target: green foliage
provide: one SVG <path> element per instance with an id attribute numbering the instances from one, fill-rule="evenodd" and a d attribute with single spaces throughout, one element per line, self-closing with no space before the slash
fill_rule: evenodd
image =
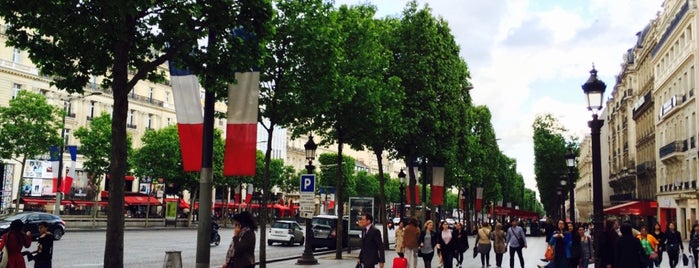
<path id="1" fill-rule="evenodd" d="M 111 147 L 112 130 L 111 126 L 112 122 L 110 114 L 106 112 L 102 112 L 99 116 L 94 117 L 90 122 L 88 127 L 80 127 L 74 132 L 74 136 L 80 140 L 80 149 L 79 153 L 83 155 L 86 159 L 83 163 L 83 169 L 89 173 L 91 181 L 96 185 L 100 185 L 102 176 L 109 173 L 111 160 L 112 145 Z M 127 151 L 131 152 L 132 144 L 130 135 L 127 135 Z"/>
<path id="2" fill-rule="evenodd" d="M 535 172 L 538 188 L 544 209 L 548 215 L 556 215 L 558 198 L 556 194 L 556 189 L 559 185 L 561 175 L 566 174 L 568 169 L 565 163 L 566 141 L 563 135 L 564 129 L 553 115 L 549 114 L 537 116 L 532 126 L 534 134 L 533 141 L 534 139 L 535 168 Z"/>
<path id="3" fill-rule="evenodd" d="M 336 164 L 337 154 L 335 153 L 323 153 L 318 158 L 318 162 L 321 163 L 319 181 L 317 182 L 319 186 L 327 186 L 336 187 L 337 183 L 337 173 L 338 165 Z M 348 197 L 353 193 L 352 191 L 356 186 L 356 182 L 354 174 L 355 162 L 353 157 L 343 155 L 342 176 L 343 177 L 342 184 L 342 197 L 345 202 L 349 200 Z"/>
<path id="4" fill-rule="evenodd" d="M 9 106 L 4 107 L 0 107 L 0 156 L 5 159 L 12 158 L 23 163 L 26 158 L 36 157 L 47 154 L 51 146 L 62 146 L 62 141 L 57 131 L 61 131 L 62 126 L 60 117 L 63 113 L 62 109 L 48 104 L 46 98 L 42 95 L 23 90 L 9 102 Z"/>

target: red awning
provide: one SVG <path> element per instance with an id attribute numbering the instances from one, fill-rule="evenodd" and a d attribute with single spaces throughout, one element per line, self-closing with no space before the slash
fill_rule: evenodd
<path id="1" fill-rule="evenodd" d="M 77 206 L 85 206 L 87 207 L 94 206 L 94 201 L 86 200 L 72 200 L 73 203 Z M 108 202 L 103 201 L 99 201 L 97 202 L 100 207 L 106 207 L 108 204 Z"/>
<path id="2" fill-rule="evenodd" d="M 611 207 L 604 209 L 604 214 L 609 215 L 627 215 L 650 216 L 655 216 L 657 213 L 658 202 L 654 201 L 632 201 L 623 204 Z"/>
<path id="3" fill-rule="evenodd" d="M 148 205 L 150 202 L 150 205 L 161 205 L 161 203 L 155 198 L 151 196 L 124 196 L 125 205 L 127 206 Z"/>
<path id="4" fill-rule="evenodd" d="M 47 205 L 49 202 L 49 200 L 36 198 L 22 198 L 21 201 L 26 205 Z M 55 201 L 54 201 L 50 203 L 55 203 Z"/>

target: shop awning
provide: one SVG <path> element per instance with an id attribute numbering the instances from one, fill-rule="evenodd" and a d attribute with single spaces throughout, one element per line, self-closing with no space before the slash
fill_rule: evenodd
<path id="1" fill-rule="evenodd" d="M 155 198 L 151 196 L 124 196 L 125 205 L 128 206 L 148 205 L 150 202 L 150 205 L 161 205 L 160 201 L 159 201 Z"/>
<path id="2" fill-rule="evenodd" d="M 49 200 L 36 198 L 21 198 L 21 200 L 20 201 L 26 205 L 47 205 L 49 202 Z M 50 200 L 54 202 L 50 202 L 55 204 L 55 200 Z"/>
<path id="3" fill-rule="evenodd" d="M 77 206 L 85 206 L 87 207 L 94 206 L 95 201 L 85 200 L 72 200 L 73 203 Z M 97 202 L 100 207 L 106 207 L 108 204 L 108 202 L 103 201 L 99 201 Z"/>
<path id="4" fill-rule="evenodd" d="M 626 215 L 649 216 L 655 216 L 657 213 L 658 203 L 655 201 L 633 201 L 604 209 L 604 214 L 609 215 Z"/>

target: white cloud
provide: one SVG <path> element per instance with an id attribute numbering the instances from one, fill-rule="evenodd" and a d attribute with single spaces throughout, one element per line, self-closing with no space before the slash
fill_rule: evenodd
<path id="1" fill-rule="evenodd" d="M 535 188 L 533 165 L 533 146 L 531 126 L 536 115 L 544 113 L 551 113 L 558 117 L 559 121 L 575 135 L 581 136 L 589 133 L 586 123 L 591 117 L 585 108 L 584 97 L 580 87 L 589 76 L 588 72 L 594 62 L 602 80 L 607 83 L 609 92 L 613 87 L 614 77 L 619 71 L 623 53 L 635 44 L 637 32 L 645 27 L 661 8 L 662 0 L 619 0 L 555 1 L 499 0 L 493 1 L 471 0 L 433 0 L 427 1 L 436 16 L 440 16 L 448 22 L 470 68 L 475 89 L 471 91 L 475 104 L 489 106 L 493 115 L 493 122 L 501 149 L 509 156 L 516 159 L 519 172 L 524 176 L 528 188 Z M 397 14 L 405 6 L 406 0 L 371 1 L 378 7 L 379 14 Z M 363 1 L 344 0 L 336 2 L 355 4 Z"/>

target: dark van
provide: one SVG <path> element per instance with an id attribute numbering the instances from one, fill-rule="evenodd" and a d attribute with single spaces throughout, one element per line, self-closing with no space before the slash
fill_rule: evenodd
<path id="1" fill-rule="evenodd" d="M 317 215 L 312 218 L 312 231 L 313 235 L 309 241 L 310 241 L 312 249 L 321 248 L 335 249 L 337 238 L 336 225 L 338 221 L 338 217 L 334 215 Z M 348 219 L 343 219 L 343 247 L 348 246 Z"/>

